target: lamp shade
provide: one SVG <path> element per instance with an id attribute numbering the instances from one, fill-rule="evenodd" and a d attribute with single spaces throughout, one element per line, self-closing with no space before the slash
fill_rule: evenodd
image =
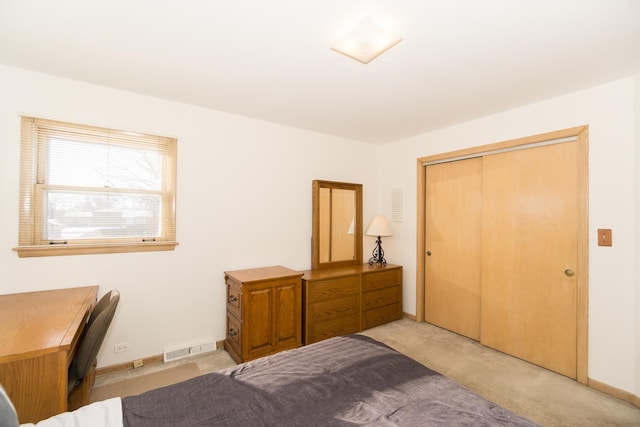
<path id="1" fill-rule="evenodd" d="M 392 236 L 392 232 L 388 222 L 386 218 L 382 214 L 374 216 L 369 225 L 366 232 L 366 235 L 373 236 Z"/>

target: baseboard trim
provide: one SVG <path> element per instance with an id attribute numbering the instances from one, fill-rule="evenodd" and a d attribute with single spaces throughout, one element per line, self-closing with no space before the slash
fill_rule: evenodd
<path id="1" fill-rule="evenodd" d="M 133 362 L 134 361 L 130 361 L 119 364 L 96 368 L 95 375 L 98 376 L 112 373 L 121 371 L 130 370 L 134 369 Z M 144 366 L 148 366 L 153 365 L 164 363 L 164 358 L 163 354 L 159 354 L 143 358 L 142 360 Z M 223 348 L 224 340 L 219 340 L 221 341 L 216 341 L 216 348 L 219 349 Z"/>
<path id="2" fill-rule="evenodd" d="M 417 321 L 417 316 L 409 313 L 403 312 L 403 318 L 406 318 L 415 321 Z"/>
<path id="3" fill-rule="evenodd" d="M 97 377 L 98 376 L 112 373 L 132 369 L 134 370 L 133 361 L 129 361 L 129 362 L 97 368 L 95 373 Z M 156 355 L 147 357 L 142 359 L 144 366 L 154 365 L 156 364 L 163 363 L 164 358 L 162 354 Z"/>
<path id="4" fill-rule="evenodd" d="M 635 395 L 634 394 L 617 388 L 593 379 L 589 378 L 587 380 L 587 385 L 592 388 L 627 402 L 635 406 L 640 408 L 640 397 Z"/>

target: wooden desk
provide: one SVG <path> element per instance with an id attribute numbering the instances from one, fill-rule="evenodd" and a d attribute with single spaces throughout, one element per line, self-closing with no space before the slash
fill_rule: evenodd
<path id="1" fill-rule="evenodd" d="M 20 423 L 36 422 L 67 410 L 67 389 L 68 367 L 72 359 L 81 335 L 96 301 L 98 286 L 84 287 L 4 295 L 0 295 L 0 381 L 16 408 Z"/>

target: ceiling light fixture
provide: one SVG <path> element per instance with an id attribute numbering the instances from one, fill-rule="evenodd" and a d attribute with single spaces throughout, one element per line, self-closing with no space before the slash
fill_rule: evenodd
<path id="1" fill-rule="evenodd" d="M 339 40 L 330 47 L 332 49 L 360 62 L 366 64 L 400 42 L 403 38 L 398 35 L 389 32 L 383 29 L 368 18 L 363 18 L 346 36 Z"/>

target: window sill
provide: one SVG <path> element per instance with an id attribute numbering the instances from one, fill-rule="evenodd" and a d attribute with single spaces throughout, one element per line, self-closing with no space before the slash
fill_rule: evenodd
<path id="1" fill-rule="evenodd" d="M 33 246 L 19 246 L 12 249 L 18 253 L 19 258 L 30 257 L 60 256 L 73 255 L 102 254 L 140 252 L 163 251 L 174 250 L 179 243 L 175 241 L 162 241 L 160 242 L 130 243 L 94 244 L 43 245 Z"/>

